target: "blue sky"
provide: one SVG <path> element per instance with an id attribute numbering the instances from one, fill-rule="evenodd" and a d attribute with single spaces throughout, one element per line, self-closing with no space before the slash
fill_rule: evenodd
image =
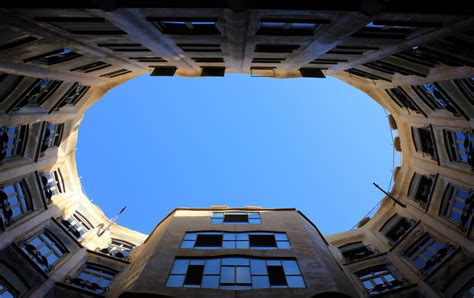
<path id="1" fill-rule="evenodd" d="M 355 225 L 384 195 L 371 184 L 375 181 L 387 189 L 392 169 L 392 142 L 386 116 L 382 108 L 368 96 L 342 81 L 329 77 L 325 79 L 287 79 L 253 78 L 248 75 L 228 75 L 224 78 L 151 77 L 143 75 L 113 89 L 86 112 L 79 130 L 77 164 L 83 187 L 90 198 L 103 209 L 107 216 L 112 217 L 124 206 L 128 208 L 119 219 L 119 224 L 148 234 L 158 222 L 175 207 L 208 207 L 212 205 L 280 207 L 293 207 L 302 211 L 326 234 L 344 231 Z"/>

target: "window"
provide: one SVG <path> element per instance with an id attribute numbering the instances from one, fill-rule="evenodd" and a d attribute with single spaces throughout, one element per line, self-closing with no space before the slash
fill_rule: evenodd
<path id="1" fill-rule="evenodd" d="M 425 234 L 422 238 L 418 240 L 410 250 L 406 253 L 406 257 L 410 259 L 413 263 L 419 270 L 421 274 L 425 275 L 431 272 L 437 268 L 440 264 L 450 256 L 454 249 L 451 245 L 441 242 L 437 240 L 429 234 Z"/>
<path id="2" fill-rule="evenodd" d="M 121 35 L 126 33 L 105 20 L 104 18 L 96 17 L 39 17 L 34 19 L 39 22 L 47 22 L 68 32 L 72 34 L 97 35 Z"/>
<path id="3" fill-rule="evenodd" d="M 255 35 L 283 36 L 310 36 L 314 34 L 315 29 L 324 24 L 331 22 L 327 20 L 301 19 L 296 19 L 292 20 L 288 19 L 260 19 L 260 26 Z"/>
<path id="4" fill-rule="evenodd" d="M 0 102 L 3 102 L 13 91 L 23 79 L 23 76 L 19 76 L 10 74 L 2 73 L 0 71 Z"/>
<path id="5" fill-rule="evenodd" d="M 474 104 L 474 77 L 469 78 L 454 80 L 453 81 L 464 96 L 473 106 Z"/>
<path id="6" fill-rule="evenodd" d="M 368 46 L 353 46 L 341 45 L 335 47 L 327 52 L 325 53 L 327 54 L 338 55 L 342 55 L 347 56 L 345 55 L 356 56 L 360 56 L 364 55 L 367 51 L 378 50 L 379 48 L 380 47 Z"/>
<path id="7" fill-rule="evenodd" d="M 465 231 L 469 229 L 471 225 L 474 206 L 474 192 L 461 187 L 450 184 L 447 188 L 445 192 L 443 202 L 442 215 L 458 226 L 461 230 Z"/>
<path id="8" fill-rule="evenodd" d="M 27 192 L 26 182 L 22 179 L 21 180 L 5 184 L 6 185 L 0 185 L 0 205 L 2 212 L 1 217 L 5 226 L 9 226 L 13 224 L 16 220 L 20 219 L 32 210 L 32 206 L 28 197 Z"/>
<path id="9" fill-rule="evenodd" d="M 383 226 L 380 230 L 381 233 L 385 235 L 385 236 L 389 241 L 389 245 L 393 245 L 397 244 L 400 239 L 406 234 L 407 234 L 414 224 L 414 220 L 408 220 L 407 218 L 399 216 L 400 215 L 396 214 L 390 218 Z"/>
<path id="10" fill-rule="evenodd" d="M 118 239 L 112 239 L 107 248 L 99 249 L 100 252 L 103 253 L 122 259 L 129 260 L 129 256 L 131 251 L 135 248 L 135 245 L 126 241 Z"/>
<path id="11" fill-rule="evenodd" d="M 257 58 L 253 58 L 252 63 L 273 63 L 279 63 L 283 62 L 286 58 L 265 58 L 255 57 Z"/>
<path id="12" fill-rule="evenodd" d="M 40 105 L 44 103 L 59 87 L 63 83 L 60 81 L 50 80 L 46 78 L 42 78 L 44 79 L 39 79 L 35 80 L 33 84 L 19 97 L 14 106 L 10 108 L 7 112 L 13 109 L 15 111 L 16 111 L 29 104 Z"/>
<path id="13" fill-rule="evenodd" d="M 52 234 L 45 230 L 31 237 L 24 242 L 19 245 L 25 253 L 30 257 L 33 262 L 39 266 L 43 271 L 48 272 L 52 271 L 54 269 L 54 265 L 57 264 L 66 252 L 66 250 L 63 246 Z"/>
<path id="14" fill-rule="evenodd" d="M 358 76 L 366 79 L 373 80 L 381 80 L 389 82 L 391 82 L 391 80 L 383 76 L 377 75 L 373 73 L 363 70 L 355 68 L 351 68 L 344 71 L 352 75 Z"/>
<path id="15" fill-rule="evenodd" d="M 430 156 L 432 160 L 437 160 L 437 155 L 431 128 L 430 126 L 420 128 L 416 128 L 412 127 L 412 134 L 415 147 L 416 151 L 421 152 L 425 155 Z"/>
<path id="16" fill-rule="evenodd" d="M 362 242 L 355 242 L 339 247 L 339 249 L 345 262 L 350 262 L 367 258 L 375 254 L 376 252 L 368 246 L 366 245 Z"/>
<path id="17" fill-rule="evenodd" d="M 471 279 L 468 283 L 455 297 L 458 298 L 470 298 L 474 297 L 474 279 Z"/>
<path id="18" fill-rule="evenodd" d="M 164 34 L 187 35 L 219 35 L 220 31 L 216 28 L 217 19 L 213 18 L 158 18 L 150 17 L 146 20 L 150 22 Z"/>
<path id="19" fill-rule="evenodd" d="M 272 44 L 274 45 L 268 44 L 257 44 L 255 48 L 255 52 L 268 53 L 291 53 L 296 50 L 300 48 L 300 46 L 298 45 L 278 45 Z"/>
<path id="20" fill-rule="evenodd" d="M 295 259 L 266 259 L 242 257 L 223 257 L 221 258 L 180 258 L 176 259 L 171 270 L 167 283 L 167 287 L 184 287 L 209 288 L 235 290 L 240 290 L 266 288 L 304 288 L 305 284 L 298 265 Z"/>
<path id="21" fill-rule="evenodd" d="M 230 232 L 186 232 L 180 246 L 182 248 L 209 249 L 287 249 L 291 248 L 291 246 L 286 233 L 274 232 L 238 232 L 234 233 Z"/>
<path id="22" fill-rule="evenodd" d="M 385 266 L 381 266 L 373 268 L 357 273 L 357 276 L 369 295 L 373 295 L 382 293 L 390 291 L 401 287 L 405 283 L 402 279 L 397 279 L 389 269 Z"/>
<path id="23" fill-rule="evenodd" d="M 181 48 L 184 52 L 222 52 L 222 50 L 220 46 L 220 44 L 194 44 L 182 43 L 176 45 Z"/>
<path id="24" fill-rule="evenodd" d="M 145 47 L 140 44 L 111 44 L 107 44 L 103 43 L 105 44 L 98 44 L 99 47 L 105 47 L 115 52 L 150 52 L 150 49 L 149 49 Z"/>
<path id="25" fill-rule="evenodd" d="M 58 218 L 58 219 L 63 226 L 67 229 L 69 233 L 79 240 L 80 240 L 84 239 L 82 238 L 86 233 L 94 228 L 92 224 L 80 213 L 76 210 L 68 219 Z"/>
<path id="26" fill-rule="evenodd" d="M 46 199 L 47 204 L 51 204 L 51 199 L 52 197 L 65 192 L 63 178 L 59 169 L 49 172 L 44 172 L 39 174 L 42 189 Z"/>
<path id="27" fill-rule="evenodd" d="M 43 54 L 33 57 L 24 60 L 25 63 L 29 62 L 33 62 L 34 63 L 48 66 L 68 61 L 83 56 L 79 54 L 72 51 L 68 49 L 60 49 L 54 51 Z"/>
<path id="28" fill-rule="evenodd" d="M 211 219 L 211 224 L 261 224 L 260 212 L 213 212 Z"/>
<path id="29" fill-rule="evenodd" d="M 101 77 L 105 77 L 112 78 L 124 75 L 132 72 L 132 71 L 125 69 L 121 69 L 119 70 L 118 70 L 101 75 L 99 76 Z"/>
<path id="30" fill-rule="evenodd" d="M 436 176 L 432 175 L 433 176 L 428 176 L 415 173 L 412 178 L 409 189 L 408 196 L 409 196 L 419 203 L 422 208 L 426 208 L 430 199 L 432 191 L 434 187 Z"/>
<path id="31" fill-rule="evenodd" d="M 163 63 L 168 61 L 162 58 L 163 57 L 149 56 L 142 56 L 138 57 L 129 57 L 129 59 L 138 61 L 139 62 L 146 62 Z"/>
<path id="32" fill-rule="evenodd" d="M 225 75 L 225 67 L 218 67 L 204 66 L 202 67 L 201 76 L 216 76 L 221 77 Z"/>
<path id="33" fill-rule="evenodd" d="M 351 37 L 365 38 L 378 39 L 390 39 L 394 40 L 399 39 L 404 39 L 408 38 L 410 34 L 422 28 L 435 27 L 439 26 L 439 24 L 398 20 L 394 21 L 390 20 L 374 20 L 356 32 L 351 35 Z"/>
<path id="34" fill-rule="evenodd" d="M 68 280 L 69 284 L 74 286 L 80 288 L 100 294 L 104 294 L 108 291 L 108 286 L 114 277 L 117 272 L 110 269 L 104 268 L 101 266 L 90 264 L 86 264 L 82 269 L 77 275 L 77 276 Z"/>
<path id="35" fill-rule="evenodd" d="M 4 27 L 0 28 L 0 36 L 2 36 L 2 40 L 0 42 L 0 51 L 5 50 L 23 45 L 34 41 L 38 39 L 37 38 L 33 36 L 24 33 L 18 30 L 8 27 Z"/>
<path id="36" fill-rule="evenodd" d="M 55 147 L 59 147 L 61 141 L 64 124 L 55 124 L 51 123 L 47 122 L 49 123 L 45 123 L 43 136 L 40 149 L 41 153 L 43 153 L 49 148 Z"/>
<path id="37" fill-rule="evenodd" d="M 451 160 L 465 164 L 466 164 L 474 168 L 474 135 L 472 132 L 464 131 L 454 131 L 444 130 L 445 134 L 448 152 Z"/>
<path id="38" fill-rule="evenodd" d="M 79 101 L 86 93 L 90 88 L 91 87 L 81 85 L 80 83 L 74 83 L 73 85 L 58 102 L 53 110 L 58 110 L 62 107 L 66 105 L 76 105 Z"/>
<path id="39" fill-rule="evenodd" d="M 15 289 L 1 276 L 0 277 L 0 297 L 5 298 L 10 298 L 19 297 L 19 295 Z"/>
<path id="40" fill-rule="evenodd" d="M 414 111 L 417 113 L 421 113 L 421 110 L 416 104 L 409 96 L 401 87 L 395 87 L 397 88 L 386 89 L 386 91 L 395 103 L 399 106 L 408 110 L 409 111 Z"/>
<path id="41" fill-rule="evenodd" d="M 198 63 L 224 63 L 224 59 L 220 57 L 194 57 L 190 58 L 195 62 Z"/>
<path id="42" fill-rule="evenodd" d="M 28 127 L 27 125 L 15 125 L 14 124 L 10 125 L 0 126 L 0 162 L 19 156 L 22 156 L 26 143 L 26 139 Z"/>
<path id="43" fill-rule="evenodd" d="M 425 103 L 433 109 L 445 109 L 450 112 L 454 114 L 455 116 L 459 115 L 458 111 L 447 94 L 441 88 L 438 84 L 434 83 L 427 83 L 420 85 L 412 87 L 415 91 Z"/>
<path id="44" fill-rule="evenodd" d="M 69 71 L 75 71 L 84 73 L 88 73 L 100 70 L 111 66 L 113 65 L 100 61 L 96 61 L 98 62 L 95 62 L 88 64 L 75 68 L 74 68 Z"/>

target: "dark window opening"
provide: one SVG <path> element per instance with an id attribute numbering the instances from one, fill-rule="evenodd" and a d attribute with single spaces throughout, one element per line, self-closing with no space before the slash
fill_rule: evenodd
<path id="1" fill-rule="evenodd" d="M 320 25 L 330 23 L 329 20 L 300 19 L 299 19 L 260 19 L 260 26 L 255 35 L 283 36 L 310 36 L 314 34 L 315 29 L 319 27 Z"/>
<path id="2" fill-rule="evenodd" d="M 150 52 L 151 50 L 145 47 L 140 44 L 130 43 L 120 43 L 122 44 L 116 43 L 117 44 L 111 43 L 104 43 L 102 44 L 98 44 L 99 47 L 104 47 L 109 49 L 115 52 Z"/>
<path id="3" fill-rule="evenodd" d="M 410 186 L 409 195 L 416 201 L 424 208 L 426 208 L 431 195 L 434 184 L 434 177 L 422 175 L 415 173 L 412 179 Z"/>
<path id="4" fill-rule="evenodd" d="M 392 99 L 397 105 L 410 111 L 414 111 L 417 113 L 421 113 L 421 111 L 419 108 L 405 91 L 400 87 L 395 87 L 397 88 L 386 89 L 386 91 Z"/>
<path id="5" fill-rule="evenodd" d="M 220 31 L 216 28 L 217 19 L 213 18 L 160 18 L 150 17 L 146 20 L 150 22 L 164 34 L 189 35 L 219 35 Z"/>
<path id="6" fill-rule="evenodd" d="M 148 62 L 161 63 L 166 62 L 168 61 L 162 58 L 163 57 L 149 56 L 142 56 L 138 57 L 129 57 L 129 59 L 138 61 L 139 62 Z"/>
<path id="7" fill-rule="evenodd" d="M 127 74 L 132 72 L 132 71 L 125 69 L 122 69 L 118 70 L 101 75 L 100 77 L 105 77 L 112 78 Z"/>
<path id="8" fill-rule="evenodd" d="M 431 131 L 431 129 L 429 126 L 425 128 L 413 128 L 412 131 L 416 150 L 423 153 L 429 155 L 433 160 L 437 160 L 437 156 L 435 148 L 434 142 Z"/>
<path id="9" fill-rule="evenodd" d="M 355 68 L 351 68 L 343 71 L 350 73 L 349 74 L 358 76 L 364 78 L 372 80 L 381 80 L 389 82 L 391 82 L 391 80 L 387 78 L 371 73 L 366 71 Z"/>
<path id="10" fill-rule="evenodd" d="M 18 85 L 23 78 L 23 76 L 11 75 L 13 74 L 0 73 L 0 103 L 4 101 Z"/>
<path id="11" fill-rule="evenodd" d="M 201 76 L 216 76 L 221 77 L 225 75 L 225 67 L 202 67 Z"/>
<path id="12" fill-rule="evenodd" d="M 326 54 L 346 55 L 350 55 L 357 56 L 365 54 L 368 51 L 374 50 L 378 50 L 379 48 L 380 47 L 366 46 L 336 46 L 336 47 L 328 51 Z"/>
<path id="13" fill-rule="evenodd" d="M 34 19 L 38 22 L 45 22 L 49 23 L 66 31 L 72 34 L 95 35 L 121 35 L 126 33 L 105 20 L 104 18 L 96 17 L 39 17 Z"/>
<path id="14" fill-rule="evenodd" d="M 365 38 L 384 39 L 404 39 L 408 38 L 410 34 L 420 29 L 430 27 L 436 27 L 440 24 L 418 22 L 404 21 L 391 21 L 375 20 L 351 35 L 351 37 Z"/>
<path id="15" fill-rule="evenodd" d="M 248 215 L 246 214 L 225 214 L 224 217 L 224 222 L 229 222 L 244 223 L 248 223 Z"/>
<path id="16" fill-rule="evenodd" d="M 173 66 L 164 66 L 162 67 L 155 67 L 150 75 L 151 76 L 174 76 L 174 75 L 176 72 L 177 68 Z"/>
<path id="17" fill-rule="evenodd" d="M 37 40 L 38 38 L 35 37 L 13 29 L 6 27 L 2 27 L 4 28 L 0 28 L 0 51 L 9 49 L 23 45 Z"/>
<path id="18" fill-rule="evenodd" d="M 280 63 L 287 59 L 285 58 L 264 58 L 256 57 L 258 58 L 253 58 L 252 63 Z"/>
<path id="19" fill-rule="evenodd" d="M 224 59 L 220 57 L 194 57 L 190 58 L 195 62 L 198 63 L 224 63 Z"/>
<path id="20" fill-rule="evenodd" d="M 84 73 L 88 73 L 96 71 L 110 67 L 112 65 L 101 61 L 97 61 L 89 64 L 83 65 L 83 66 L 71 69 L 70 71 L 75 71 Z"/>
<path id="21" fill-rule="evenodd" d="M 268 274 L 271 287 L 272 286 L 286 286 L 287 282 L 285 274 L 282 266 L 267 266 Z"/>
<path id="22" fill-rule="evenodd" d="M 371 256 L 375 254 L 376 252 L 362 242 L 355 242 L 357 243 L 353 243 L 339 247 L 339 251 L 340 250 L 345 262 L 352 262 L 352 261 L 364 259 Z"/>
<path id="23" fill-rule="evenodd" d="M 385 223 L 381 230 L 385 235 L 388 240 L 390 245 L 394 245 L 410 230 L 414 223 L 406 218 L 398 216 L 400 215 L 395 215 Z"/>
<path id="24" fill-rule="evenodd" d="M 222 50 L 220 46 L 220 44 L 194 44 L 182 43 L 176 45 L 181 48 L 184 52 L 222 52 Z"/>
<path id="25" fill-rule="evenodd" d="M 474 105 L 474 76 L 470 78 L 454 80 L 454 82 L 458 88 L 467 100 L 473 105 Z"/>
<path id="26" fill-rule="evenodd" d="M 312 64 L 318 64 L 331 65 L 335 65 L 339 63 L 344 63 L 349 61 L 346 59 L 316 59 L 309 63 Z"/>
<path id="27" fill-rule="evenodd" d="M 255 52 L 268 53 L 291 53 L 296 50 L 300 48 L 300 46 L 298 45 L 275 45 L 257 44 L 255 48 Z"/>
<path id="28" fill-rule="evenodd" d="M 26 59 L 24 61 L 25 63 L 30 62 L 48 66 L 68 61 L 83 56 L 79 54 L 67 49 L 60 49 L 58 50 L 57 50 L 40 55 Z"/>
<path id="29" fill-rule="evenodd" d="M 277 245 L 274 235 L 255 235 L 249 234 L 249 239 L 250 247 L 276 247 Z"/>
<path id="30" fill-rule="evenodd" d="M 185 285 L 201 285 L 204 269 L 204 265 L 189 265 L 187 271 L 184 282 Z"/>
<path id="31" fill-rule="evenodd" d="M 195 247 L 222 247 L 223 235 L 201 235 L 197 235 L 197 236 L 195 244 Z"/>

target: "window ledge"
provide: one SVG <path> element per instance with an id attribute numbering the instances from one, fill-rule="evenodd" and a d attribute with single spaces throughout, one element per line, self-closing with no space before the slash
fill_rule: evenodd
<path id="1" fill-rule="evenodd" d="M 85 294 L 88 296 L 95 297 L 103 297 L 106 295 L 99 294 L 94 292 L 79 288 L 63 282 L 55 282 L 55 286 L 58 287 L 64 288 L 64 289 L 73 291 Z"/>
<path id="2" fill-rule="evenodd" d="M 411 289 L 415 289 L 417 286 L 417 284 L 408 284 L 399 288 L 387 291 L 386 291 L 382 293 L 371 295 L 368 296 L 371 297 L 382 297 L 390 295 L 397 293 L 403 292 Z"/>

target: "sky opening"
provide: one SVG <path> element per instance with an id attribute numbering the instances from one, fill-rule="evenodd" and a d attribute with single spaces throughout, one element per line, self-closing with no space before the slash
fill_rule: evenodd
<path id="1" fill-rule="evenodd" d="M 259 206 L 271 208 L 292 207 L 300 210 L 313 221 L 325 235 L 351 229 L 384 195 L 372 185 L 374 181 L 387 190 L 392 173 L 392 141 L 386 115 L 382 107 L 364 93 L 335 78 L 317 79 L 282 79 L 260 78 L 234 74 L 221 78 L 150 77 L 143 75 L 113 89 L 87 111 L 80 127 L 77 148 L 77 167 L 85 193 L 111 218 L 125 205 L 127 209 L 117 222 L 121 225 L 148 234 L 159 221 L 175 207 L 208 207 L 212 205 L 228 205 L 232 207 Z M 395 167 L 399 162 L 399 156 L 395 155 Z"/>

